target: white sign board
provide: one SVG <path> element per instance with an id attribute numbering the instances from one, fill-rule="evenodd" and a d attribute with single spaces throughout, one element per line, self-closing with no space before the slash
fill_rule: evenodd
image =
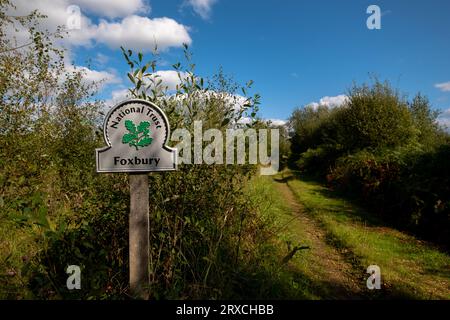
<path id="1" fill-rule="evenodd" d="M 108 113 L 104 122 L 104 137 L 105 141 L 108 146 L 100 149 L 96 149 L 96 156 L 97 172 L 138 172 L 169 171 L 177 169 L 177 154 L 176 149 L 165 146 L 170 136 L 170 127 L 167 118 L 161 109 L 154 104 L 145 100 L 131 99 L 122 102 L 112 108 Z"/>

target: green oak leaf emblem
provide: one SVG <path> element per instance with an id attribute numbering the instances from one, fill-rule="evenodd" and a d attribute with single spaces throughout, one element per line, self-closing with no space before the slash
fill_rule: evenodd
<path id="1" fill-rule="evenodd" d="M 137 126 L 130 120 L 125 120 L 125 126 L 129 133 L 124 134 L 122 138 L 122 144 L 129 144 L 130 147 L 135 147 L 137 151 L 139 148 L 149 146 L 152 142 L 153 138 L 150 137 L 151 133 L 149 129 L 151 122 L 143 121 Z"/>

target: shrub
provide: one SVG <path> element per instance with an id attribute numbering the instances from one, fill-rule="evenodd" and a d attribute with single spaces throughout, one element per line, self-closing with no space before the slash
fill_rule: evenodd
<path id="1" fill-rule="evenodd" d="M 97 88 L 95 83 L 85 84 L 83 72 L 65 73 L 63 51 L 52 51 L 52 34 L 39 33 L 32 46 L 17 52 L 4 33 L 0 31 L 0 42 L 9 53 L 0 55 L 0 91 L 2 100 L 0 118 L 0 196 L 2 239 L 0 266 L 2 270 L 14 269 L 17 277 L 0 279 L 0 296 L 19 298 L 23 297 L 48 299 L 63 298 L 95 299 L 128 297 L 128 229 L 129 191 L 126 174 L 96 174 L 94 148 L 104 145 L 100 127 L 103 104 L 93 99 Z M 269 245 L 256 232 L 264 233 L 264 227 L 244 191 L 247 181 L 255 172 L 255 166 L 186 166 L 177 171 L 150 175 L 151 223 L 151 290 L 153 298 L 237 298 L 246 296 L 246 283 L 257 263 L 258 248 Z M 247 95 L 251 82 L 243 87 L 231 83 L 220 73 L 208 83 L 194 73 L 194 64 L 188 59 L 185 67 L 175 63 L 174 69 L 184 76 L 177 90 L 169 92 L 155 76 L 156 60 L 144 62 L 142 53 L 134 57 L 131 51 L 124 50 L 124 56 L 131 69 L 129 77 L 133 84 L 129 94 L 158 103 L 166 113 L 173 129 L 180 127 L 191 128 L 194 120 L 204 120 L 205 126 L 223 129 L 237 124 L 242 117 L 247 116 L 256 121 L 259 99 L 258 95 L 246 98 L 239 109 L 235 109 L 236 89 Z M 66 266 L 77 263 L 82 269 L 82 290 L 71 292 L 65 289 Z M 40 18 L 34 14 L 24 22 L 32 34 Z M 20 252 L 11 241 L 16 235 L 22 235 Z M 8 6 L 8 1 L 0 1 L 1 11 Z M 153 79 L 152 83 L 144 83 L 144 79 Z M 8 18 L 0 14 L 2 22 Z M 185 55 L 191 57 L 186 46 Z M 20 78 L 22 86 L 15 85 Z"/>
<path id="2" fill-rule="evenodd" d="M 305 152 L 301 154 L 300 159 L 296 163 L 299 169 L 306 173 L 314 175 L 323 175 L 323 173 L 329 171 L 332 167 L 337 157 L 340 155 L 341 151 L 333 145 L 322 145 L 317 148 L 313 149 L 309 149 Z"/>
<path id="3" fill-rule="evenodd" d="M 401 99 L 398 93 L 387 82 L 383 83 L 377 81 L 370 87 L 366 85 L 358 86 L 354 86 L 349 93 L 349 101 L 347 105 L 343 107 L 338 116 L 339 129 L 342 130 L 341 134 L 342 138 L 341 143 L 348 150 L 358 150 L 366 148 L 375 148 L 394 147 L 406 145 L 412 141 L 415 137 L 415 133 L 411 116 L 409 112 L 407 103 Z"/>
<path id="4" fill-rule="evenodd" d="M 450 146 L 444 145 L 432 152 L 425 152 L 419 149 L 410 147 L 380 150 L 374 153 L 366 150 L 354 154 L 339 158 L 329 177 L 330 183 L 345 191 L 359 196 L 372 211 L 399 228 L 412 231 L 419 235 L 444 245 L 448 245 L 449 235 L 450 190 L 448 186 L 450 172 L 446 160 L 450 152 Z"/>

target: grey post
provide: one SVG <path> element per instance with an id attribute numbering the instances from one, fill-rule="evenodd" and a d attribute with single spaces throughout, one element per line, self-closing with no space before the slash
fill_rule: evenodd
<path id="1" fill-rule="evenodd" d="M 129 233 L 129 262 L 130 286 L 131 294 L 136 298 L 145 299 L 149 298 L 149 211 L 149 196 L 148 173 L 129 173 L 130 195 Z"/>

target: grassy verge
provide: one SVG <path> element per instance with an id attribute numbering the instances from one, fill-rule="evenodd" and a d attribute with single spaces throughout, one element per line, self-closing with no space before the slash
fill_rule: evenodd
<path id="1" fill-rule="evenodd" d="M 352 273 L 351 266 L 345 262 L 335 248 L 325 243 L 325 233 L 313 220 L 306 217 L 291 191 L 284 183 L 279 181 L 281 177 L 257 177 L 251 183 L 249 195 L 259 209 L 259 213 L 271 232 L 269 242 L 273 249 L 270 257 L 264 257 L 265 263 L 269 264 L 276 260 L 276 264 L 266 267 L 270 274 L 276 275 L 278 282 L 283 284 L 289 294 L 284 298 L 314 299 L 357 299 L 361 297 L 361 283 L 358 283 Z M 296 251 L 296 247 L 308 248 Z"/>
<path id="2" fill-rule="evenodd" d="M 313 280 L 303 271 L 308 268 L 308 264 L 307 260 L 297 258 L 301 255 L 304 256 L 307 251 L 300 251 L 286 263 L 283 261 L 289 254 L 289 247 L 306 243 L 303 241 L 301 225 L 298 220 L 293 214 L 291 207 L 280 193 L 272 177 L 264 176 L 258 176 L 253 179 L 250 184 L 248 190 L 249 198 L 258 209 L 261 219 L 263 219 L 268 231 L 265 239 L 271 248 L 270 252 L 266 257 L 261 257 L 264 264 L 264 268 L 276 281 L 284 289 L 270 292 L 266 297 L 273 298 L 306 299 L 321 299 L 315 292 Z M 305 265 L 299 266 L 300 260 Z"/>
<path id="3" fill-rule="evenodd" d="M 260 240 L 263 245 L 250 249 L 259 250 L 256 256 L 258 261 L 248 264 L 249 269 L 242 270 L 243 266 L 236 266 L 236 270 L 245 271 L 240 274 L 243 283 L 235 286 L 236 291 L 230 296 L 266 299 L 315 299 L 320 298 L 312 292 L 311 285 L 312 281 L 302 273 L 292 267 L 292 263 L 284 264 L 283 259 L 289 252 L 286 243 L 290 241 L 293 245 L 300 243 L 301 237 L 299 233 L 283 231 L 289 223 L 296 223 L 289 206 L 279 193 L 271 177 L 255 177 L 248 186 L 248 198 L 253 208 L 258 211 L 265 227 L 261 232 Z M 26 261 L 39 253 L 45 244 L 41 240 L 42 231 L 39 227 L 26 224 L 21 225 L 14 220 L 12 216 L 4 213 L 0 217 L 0 299 L 31 299 L 36 298 L 28 287 L 30 279 L 22 271 Z M 291 261 L 294 261 L 302 253 L 298 252 Z M 244 255 L 255 257 L 255 255 L 243 252 Z M 242 288 L 242 292 L 238 291 Z"/>
<path id="4" fill-rule="evenodd" d="M 378 265 L 381 269 L 382 279 L 384 290 L 378 293 L 380 298 L 387 297 L 430 299 L 450 299 L 450 257 L 428 244 L 404 233 L 384 226 L 362 209 L 336 196 L 323 186 L 314 182 L 297 179 L 292 173 L 288 172 L 283 174 L 289 186 L 299 200 L 313 217 L 319 221 L 327 232 L 331 243 L 340 249 L 363 274 L 369 265 Z"/>

